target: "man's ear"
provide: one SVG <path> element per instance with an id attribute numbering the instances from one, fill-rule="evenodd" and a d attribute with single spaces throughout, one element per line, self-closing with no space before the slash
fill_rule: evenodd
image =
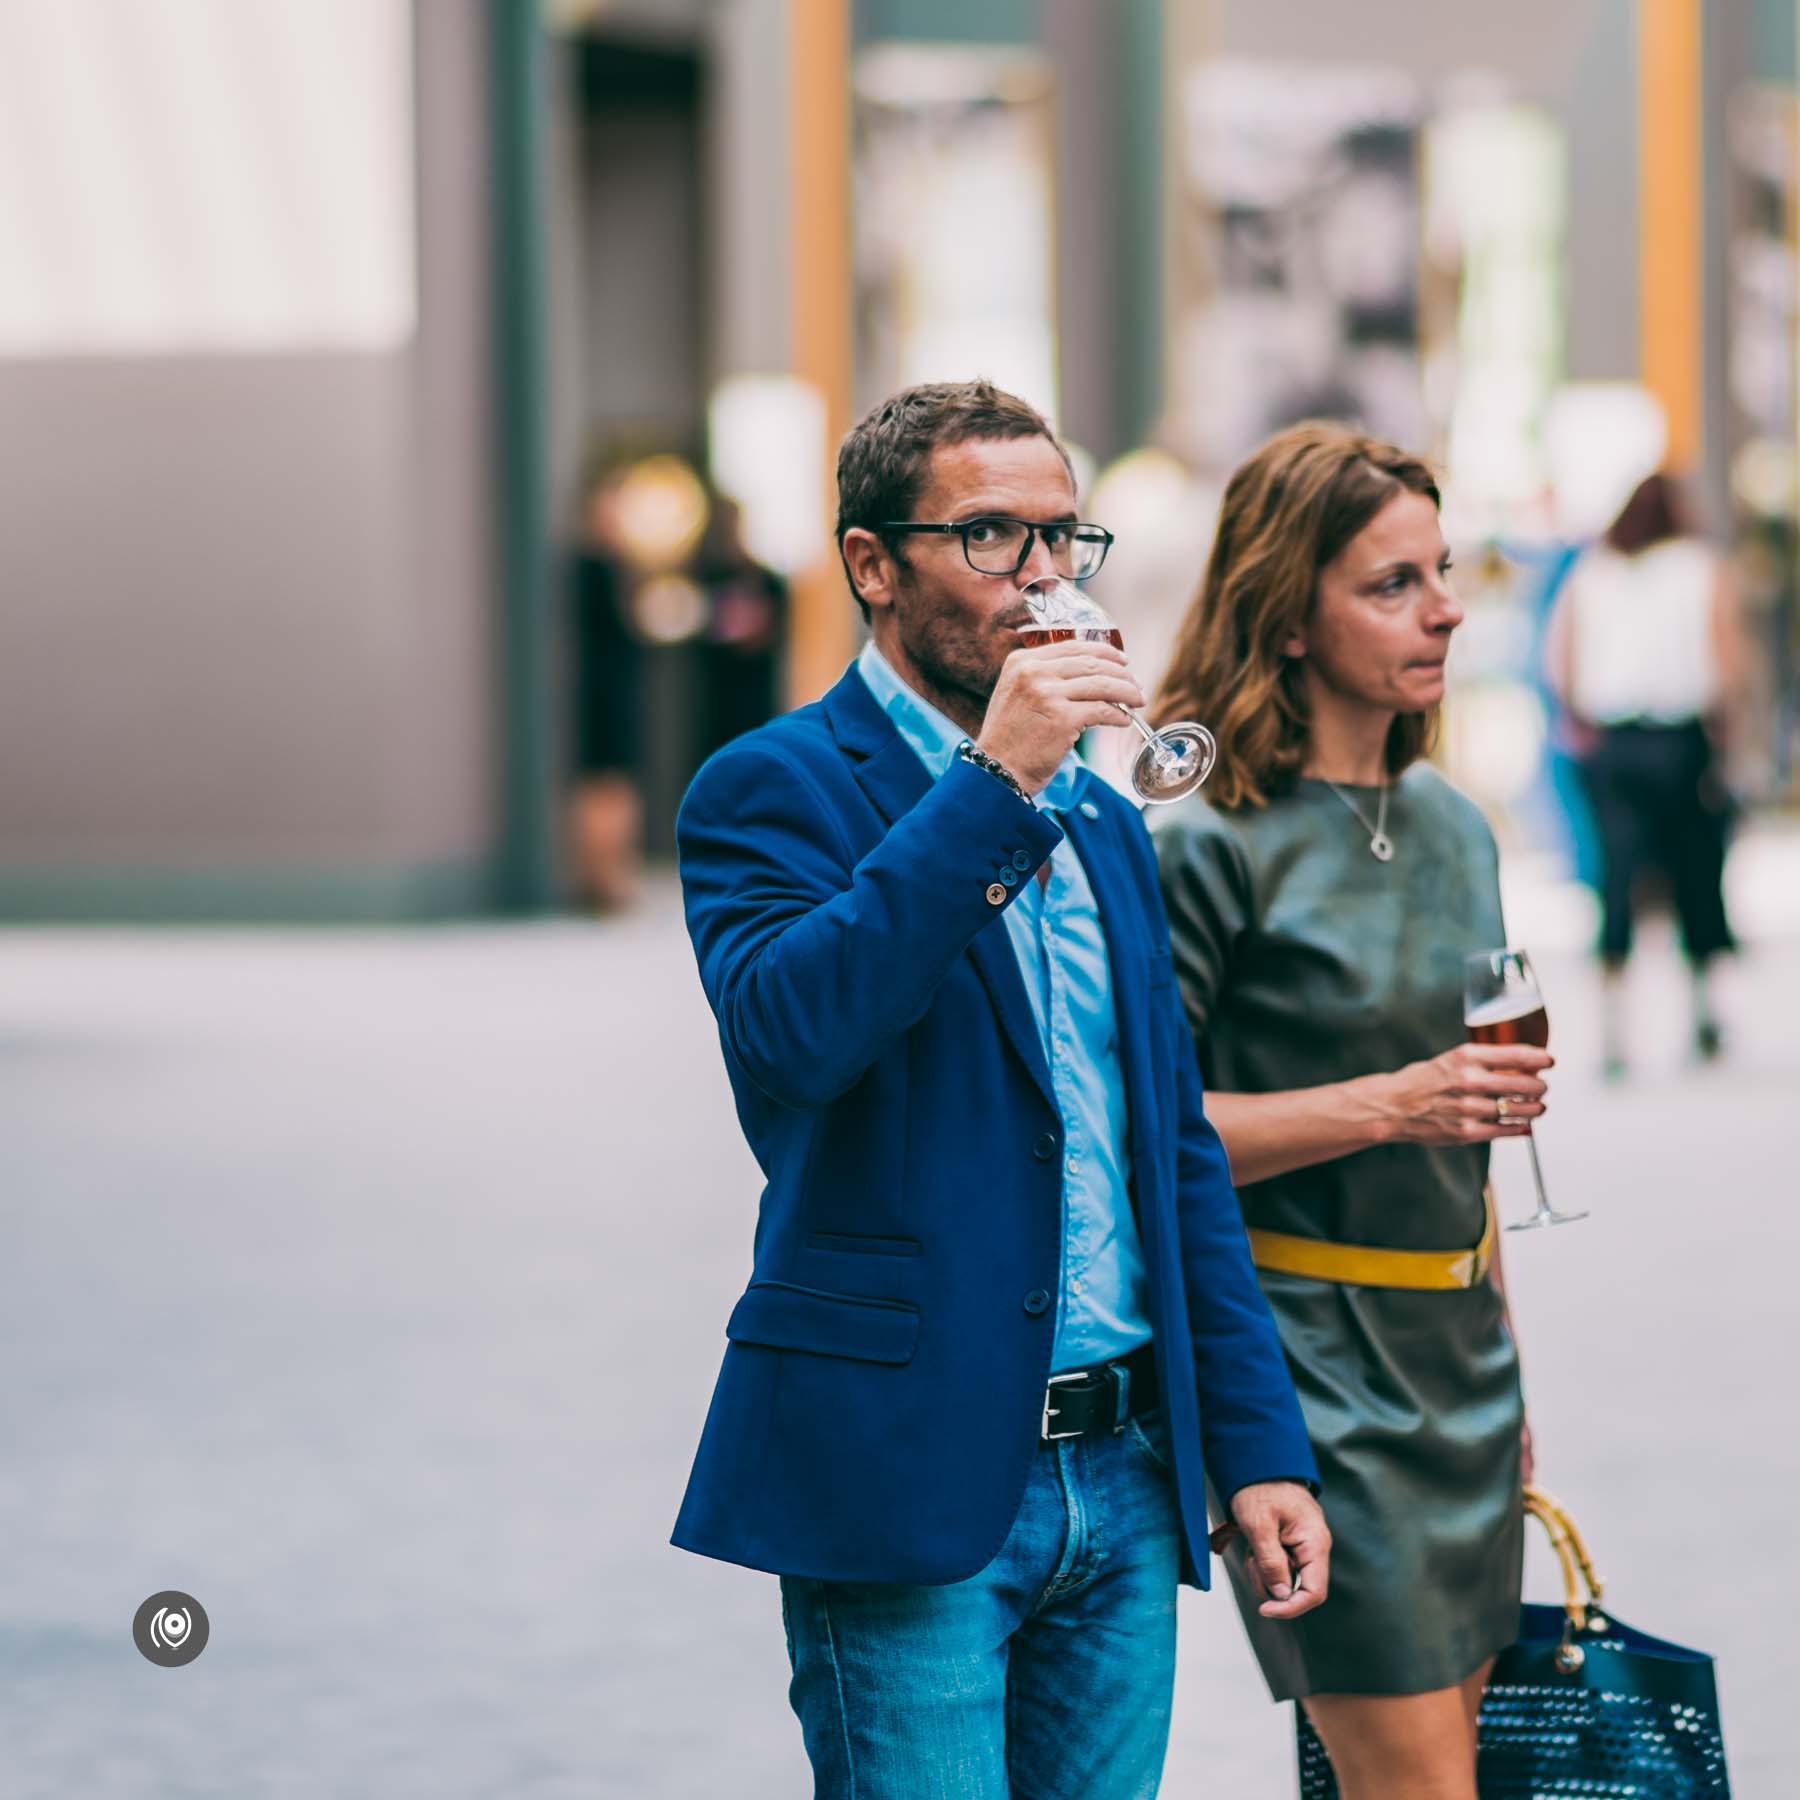
<path id="1" fill-rule="evenodd" d="M 844 533 L 842 552 L 852 585 L 858 596 L 872 608 L 890 607 L 893 603 L 896 569 L 894 560 L 885 543 L 874 531 L 853 526 Z"/>

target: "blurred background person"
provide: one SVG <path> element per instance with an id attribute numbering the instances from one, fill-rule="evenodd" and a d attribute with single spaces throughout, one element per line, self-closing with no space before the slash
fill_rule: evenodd
<path id="1" fill-rule="evenodd" d="M 578 538 L 571 570 L 574 765 L 569 812 L 571 871 L 577 900 L 602 913 L 622 909 L 637 898 L 641 873 L 643 814 L 639 772 L 639 698 L 642 687 L 642 647 L 628 615 L 633 585 L 624 550 L 619 515 L 620 474 L 611 470 L 594 481 L 579 514 Z"/>
<path id="2" fill-rule="evenodd" d="M 781 709 L 781 675 L 787 635 L 788 586 L 781 576 L 755 559 L 743 543 L 741 508 L 726 495 L 714 493 L 707 529 L 694 556 L 693 575 L 707 597 L 707 623 L 700 642 L 699 757 L 702 761 L 733 738 L 772 719 Z"/>
<path id="3" fill-rule="evenodd" d="M 1569 717 L 1602 848 L 1603 1057 L 1607 1074 L 1617 1076 L 1627 1065 L 1622 983 L 1633 940 L 1634 914 L 1644 876 L 1660 876 L 1674 907 L 1692 977 L 1692 1036 L 1696 1055 L 1711 1059 L 1723 1046 L 1709 979 L 1713 959 L 1736 946 L 1724 899 L 1723 874 L 1732 810 L 1723 755 L 1740 736 L 1747 685 L 1746 651 L 1736 591 L 1726 559 L 1692 529 L 1683 495 L 1671 476 L 1659 472 L 1643 478 L 1602 539 L 1577 562 L 1558 598 L 1546 646 L 1550 680 Z"/>
<path id="4" fill-rule="evenodd" d="M 1407 452 L 1337 424 L 1311 422 L 1272 437 L 1231 477 L 1204 583 L 1184 622 L 1154 717 L 1211 720 L 1221 756 L 1207 789 L 1155 822 L 1178 981 L 1201 1056 L 1209 1115 L 1222 1137 L 1325 1483 L 1335 1546 L 1330 1604 L 1274 1633 L 1258 1615 L 1240 1555 L 1227 1558 L 1245 1627 L 1274 1698 L 1303 1700 L 1348 1800 L 1474 1800 L 1475 1722 L 1492 1659 L 1517 1633 L 1523 1550 L 1520 1493 L 1529 1440 L 1486 1186 L 1490 1140 L 1523 1134 L 1544 1109 L 1546 1051 L 1464 1043 L 1463 958 L 1504 941 L 1494 836 L 1478 808 L 1421 759 L 1435 737 L 1450 638 L 1461 623 L 1433 474 Z"/>

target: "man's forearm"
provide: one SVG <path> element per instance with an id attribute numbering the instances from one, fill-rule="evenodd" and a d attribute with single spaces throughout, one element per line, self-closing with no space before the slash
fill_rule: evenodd
<path id="1" fill-rule="evenodd" d="M 1060 839 L 1060 829 L 982 770 L 958 764 L 846 875 L 840 850 L 817 835 L 817 800 L 785 770 L 743 770 L 736 787 L 691 796 L 679 832 L 689 922 L 702 975 L 726 1045 L 755 1083 L 784 1105 L 821 1105 L 853 1083 L 899 1035 L 921 1017 L 950 967 Z M 1020 871 L 1013 860 L 1022 849 L 1029 867 Z M 1013 882 L 998 880 L 1003 863 Z"/>

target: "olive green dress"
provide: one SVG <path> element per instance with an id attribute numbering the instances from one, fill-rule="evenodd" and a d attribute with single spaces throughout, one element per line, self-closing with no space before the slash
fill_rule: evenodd
<path id="1" fill-rule="evenodd" d="M 1251 1643 L 1277 1700 L 1323 1693 L 1416 1693 L 1458 1684 L 1517 1635 L 1522 1555 L 1519 1371 L 1499 1296 L 1487 1281 L 1469 1290 L 1419 1291 L 1352 1286 L 1260 1270 L 1317 1452 L 1333 1544 L 1328 1601 L 1289 1623 L 1262 1620 L 1244 1576 L 1241 1547 L 1227 1562 Z M 1414 765 L 1392 786 L 1387 824 L 1394 860 L 1381 863 L 1369 851 L 1370 834 L 1323 782 L 1305 779 L 1263 808 L 1220 813 L 1197 798 L 1169 807 L 1154 823 L 1177 972 L 1208 1086 L 1220 1092 L 1271 1092 L 1337 1082 L 1432 1057 L 1462 1041 L 1462 960 L 1467 953 L 1504 944 L 1494 840 L 1478 809 L 1427 765 Z M 1483 1233 L 1486 1147 L 1378 1146 L 1240 1189 L 1248 1224 L 1360 1246 L 1456 1251 L 1475 1245 Z M 1373 822 L 1379 792 L 1345 789 Z"/>

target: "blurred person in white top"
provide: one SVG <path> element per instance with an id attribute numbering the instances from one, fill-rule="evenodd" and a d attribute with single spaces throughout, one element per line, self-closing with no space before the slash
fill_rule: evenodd
<path id="1" fill-rule="evenodd" d="M 1577 563 L 1558 599 L 1546 643 L 1550 682 L 1573 722 L 1573 743 L 1589 792 L 1604 856 L 1602 942 L 1605 1071 L 1615 1077 L 1625 1070 L 1622 978 L 1632 945 L 1634 905 L 1641 875 L 1656 871 L 1666 882 L 1692 973 L 1694 1047 L 1702 1058 L 1713 1058 L 1723 1047 L 1708 980 L 1712 959 L 1736 946 L 1725 910 L 1722 882 L 1731 804 L 1720 761 L 1736 735 L 1745 691 L 1745 651 L 1736 589 L 1723 556 L 1690 528 L 1679 487 L 1660 472 L 1642 480 L 1609 530 Z"/>

